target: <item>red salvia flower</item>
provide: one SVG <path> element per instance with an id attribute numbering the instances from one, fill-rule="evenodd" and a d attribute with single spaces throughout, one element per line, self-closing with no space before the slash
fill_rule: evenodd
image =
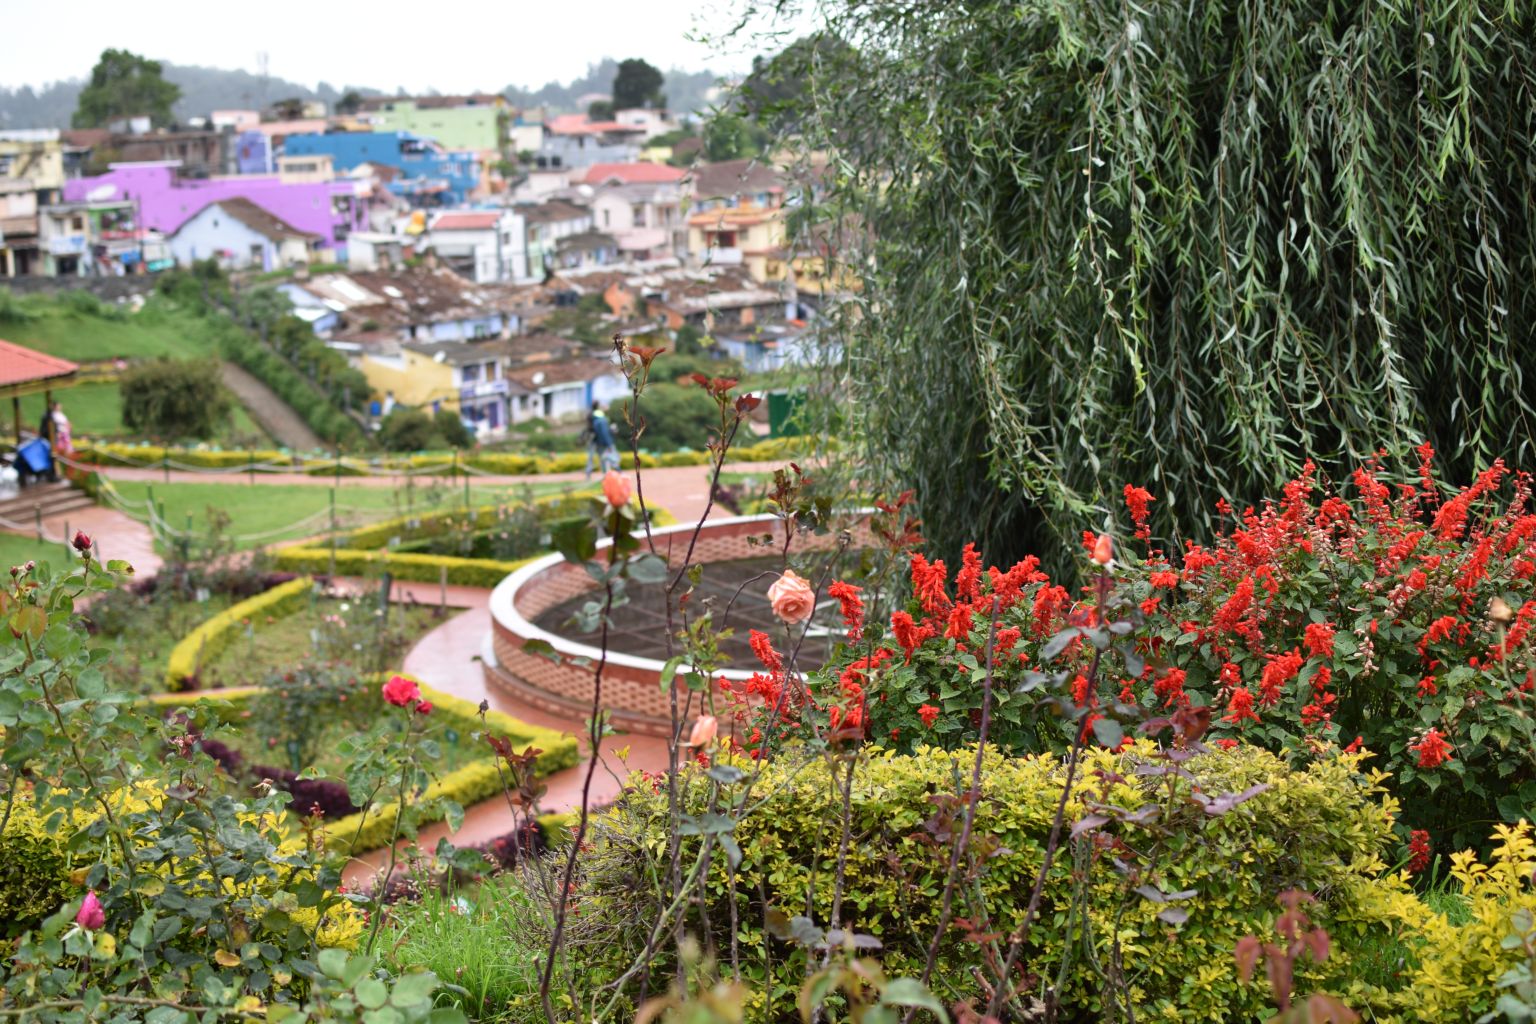
<path id="1" fill-rule="evenodd" d="M 1260 722 L 1260 718 L 1253 710 L 1254 704 L 1252 695 L 1246 687 L 1239 686 L 1233 692 L 1228 704 L 1227 713 L 1222 720 L 1235 725 L 1240 725 L 1246 721 Z"/>
<path id="2" fill-rule="evenodd" d="M 1418 744 L 1410 745 L 1409 749 L 1418 754 L 1418 767 L 1426 769 L 1434 769 L 1451 759 L 1452 749 L 1438 729 L 1431 728 L 1425 734 Z"/>
<path id="3" fill-rule="evenodd" d="M 1335 628 L 1331 623 L 1323 622 L 1309 624 L 1304 631 L 1304 637 L 1307 648 L 1312 656 L 1323 658 L 1333 657 L 1334 651 L 1334 642 Z"/>
<path id="4" fill-rule="evenodd" d="M 1135 536 L 1142 540 L 1150 540 L 1150 530 L 1148 524 L 1150 503 L 1155 500 L 1147 489 L 1126 484 L 1123 492 L 1125 500 L 1135 527 Z"/>
<path id="5" fill-rule="evenodd" d="M 864 617 L 864 607 L 861 595 L 861 587 L 841 581 L 835 581 L 828 588 L 828 595 L 839 602 L 841 615 L 845 624 L 848 628 L 848 638 L 850 643 L 858 643 L 862 636 Z"/>
<path id="6" fill-rule="evenodd" d="M 1429 834 L 1426 830 L 1415 829 L 1410 832 L 1410 842 L 1409 847 L 1410 859 L 1407 867 L 1409 872 L 1416 874 L 1421 872 L 1429 866 L 1432 851 Z"/>

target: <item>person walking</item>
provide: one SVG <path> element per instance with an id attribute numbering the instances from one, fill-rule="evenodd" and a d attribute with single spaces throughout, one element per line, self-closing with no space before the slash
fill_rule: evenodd
<path id="1" fill-rule="evenodd" d="M 588 425 L 592 435 L 589 448 L 588 465 L 588 476 L 590 476 L 593 450 L 597 453 L 600 469 L 604 472 L 617 469 L 620 461 L 615 436 L 605 412 L 600 403 L 594 402 Z"/>

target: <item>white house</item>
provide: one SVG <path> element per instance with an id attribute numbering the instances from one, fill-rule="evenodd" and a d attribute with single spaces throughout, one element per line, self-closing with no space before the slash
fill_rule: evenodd
<path id="1" fill-rule="evenodd" d="M 593 218 L 592 209 L 561 200 L 551 200 L 535 205 L 519 206 L 526 225 L 529 272 L 535 278 L 541 278 L 557 265 L 556 256 L 561 249 L 560 241 L 592 231 Z"/>
<path id="2" fill-rule="evenodd" d="M 444 212 L 433 219 L 417 248 L 430 248 L 442 262 L 478 283 L 530 281 L 525 223 L 522 214 L 513 207 L 497 210 L 469 210 Z"/>
<path id="3" fill-rule="evenodd" d="M 664 111 L 641 108 L 628 108 L 614 112 L 614 121 L 627 127 L 643 129 L 644 139 L 647 142 L 658 136 L 676 130 L 679 126 L 676 122 L 669 119 Z"/>
<path id="4" fill-rule="evenodd" d="M 347 266 L 353 270 L 385 270 L 404 265 L 404 247 L 408 240 L 414 243 L 414 239 L 408 239 L 401 235 L 387 232 L 366 231 L 362 232 L 352 232 L 347 239 Z"/>
<path id="5" fill-rule="evenodd" d="M 587 173 L 583 183 L 594 189 L 592 204 L 594 230 L 614 236 L 624 257 L 642 260 L 674 256 L 687 250 L 687 226 L 681 214 L 681 184 L 687 172 L 662 164 L 632 163 L 594 165 Z"/>
<path id="6" fill-rule="evenodd" d="M 608 404 L 629 394 L 629 384 L 617 364 L 603 359 L 583 358 L 551 363 L 536 363 L 509 370 L 505 375 L 509 385 L 517 390 L 509 396 L 510 417 L 513 424 L 538 417 L 549 421 L 570 420 L 585 417 L 593 401 Z"/>
<path id="7" fill-rule="evenodd" d="M 247 199 L 232 197 L 211 202 L 177 229 L 167 240 L 171 255 L 179 265 L 189 265 L 198 260 L 212 258 L 227 268 L 268 270 L 309 263 L 322 239 L 319 235 L 302 231 Z"/>

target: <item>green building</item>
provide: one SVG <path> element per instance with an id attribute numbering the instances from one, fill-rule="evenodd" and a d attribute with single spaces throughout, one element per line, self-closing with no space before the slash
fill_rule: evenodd
<path id="1" fill-rule="evenodd" d="M 366 101 L 363 108 L 376 132 L 403 131 L 434 139 L 446 150 L 500 151 L 503 139 L 502 119 L 512 114 L 504 97 L 493 94 L 475 94 L 470 96 L 410 97 L 379 98 Z"/>

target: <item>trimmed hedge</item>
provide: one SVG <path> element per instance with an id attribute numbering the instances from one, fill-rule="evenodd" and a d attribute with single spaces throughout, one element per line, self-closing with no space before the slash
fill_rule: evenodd
<path id="1" fill-rule="evenodd" d="M 438 535 L 444 526 L 465 516 L 463 510 L 447 510 L 414 516 L 396 517 L 339 534 L 333 562 L 336 575 L 360 576 L 379 566 L 398 580 L 429 583 L 439 582 L 446 567 L 448 583 L 490 589 L 512 572 L 545 555 L 541 553 L 522 560 L 508 561 L 415 553 L 385 549 L 391 539 L 412 540 Z M 275 563 L 281 570 L 314 574 L 330 574 L 334 555 L 325 541 L 309 541 L 275 550 Z M 551 518 L 576 512 L 581 503 L 595 496 L 592 491 L 538 498 L 533 503 Z M 502 506 L 492 505 L 475 508 L 476 526 L 493 526 Z M 651 508 L 654 526 L 674 525 L 677 519 L 664 509 Z"/>
<path id="2" fill-rule="evenodd" d="M 387 571 L 397 580 L 434 583 L 440 581 L 442 569 L 447 568 L 447 581 L 452 584 L 484 588 L 492 588 L 510 573 L 534 560 L 533 558 L 512 562 L 372 550 L 338 548 L 334 554 L 335 574 L 346 576 L 364 576 L 377 567 Z M 298 545 L 279 549 L 274 554 L 276 565 L 283 570 L 325 575 L 332 570 L 332 553 L 329 547 Z"/>
<path id="3" fill-rule="evenodd" d="M 1137 851 L 1159 850 L 1135 882 L 1115 871 L 1108 856 L 1073 857 L 1070 844 L 1047 878 L 1042 914 L 1020 962 L 1051 970 L 1068 961 L 1062 1020 L 1108 1020 L 1112 994 L 1082 952 L 1108 964 L 1118 937 L 1132 1006 L 1141 1020 L 1261 1020 L 1271 1004 L 1268 985 L 1239 983 L 1231 952 L 1242 935 L 1272 935 L 1279 891 L 1295 887 L 1320 897 L 1308 911 L 1334 938 L 1326 963 L 1298 965 L 1298 991 L 1329 991 L 1374 1020 L 1411 1009 L 1415 996 L 1400 976 L 1379 983 L 1364 965 L 1384 943 L 1416 941 L 1415 922 L 1404 921 L 1393 908 L 1410 893 L 1404 874 L 1391 872 L 1382 857 L 1392 849 L 1395 804 L 1358 754 L 1293 767 L 1255 746 L 1205 753 L 1184 764 L 1189 778 L 1163 779 L 1137 776 L 1153 747 L 1143 740 L 1126 754 L 1090 751 L 1081 774 L 1084 794 L 1103 788 L 1102 802 L 1131 811 L 1162 806 L 1152 823 L 1108 823 L 1104 831 Z M 968 775 L 974 752 L 924 748 L 910 755 L 874 751 L 853 777 L 843 925 L 882 940 L 881 961 L 888 976 L 914 976 L 921 970 L 938 915 L 950 851 L 923 827 L 935 817 L 934 795 L 956 792 L 956 764 Z M 710 927 L 715 949 L 730 945 L 729 922 L 739 919 L 742 948 L 762 947 L 764 910 L 777 907 L 825 922 L 832 906 L 840 838 L 841 766 L 790 751 L 762 767 L 753 795 L 762 804 L 736 826 L 734 837 L 744 855 L 731 886 L 726 858 L 718 855 L 700 891 L 709 904 L 708 918 L 689 916 L 688 928 Z M 973 881 L 974 897 L 988 907 L 990 931 L 1007 932 L 1021 918 L 1042 858 L 1064 777 L 1061 759 L 1050 755 L 1015 759 L 987 748 L 975 832 L 996 845 Z M 641 950 L 660 895 L 635 881 L 665 873 L 667 793 L 637 784 L 612 810 L 593 819 L 593 850 L 578 898 L 594 917 L 623 911 L 605 952 L 590 965 L 602 974 L 619 969 Z M 982 965 L 982 950 L 955 928 L 941 943 L 932 987 L 945 1004 L 975 992 L 972 970 Z M 788 1019 L 807 968 L 804 952 L 779 947 L 772 976 L 754 987 L 773 991 L 776 1004 L 756 1019 Z M 1193 795 L 1237 793 L 1256 785 L 1269 787 L 1225 815 L 1208 816 Z M 1189 916 L 1181 925 L 1158 919 L 1164 907 L 1134 890 L 1146 882 L 1165 892 L 1194 891 L 1175 905 Z M 710 780 L 698 770 L 684 782 L 684 814 L 703 815 L 711 799 Z M 1089 810 L 1074 799 L 1068 821 L 1082 820 Z M 689 836 L 682 856 L 690 863 L 699 840 Z"/>
<path id="4" fill-rule="evenodd" d="M 309 457 L 273 450 L 236 450 L 216 451 L 197 448 L 177 448 L 82 440 L 76 445 L 76 457 L 81 461 L 141 468 L 159 468 L 167 456 L 174 463 L 213 469 L 225 469 L 259 463 L 256 472 L 300 472 L 321 477 L 338 473 L 336 458 Z M 586 469 L 586 454 L 580 451 L 552 456 L 495 452 L 462 454 L 457 464 L 452 454 L 393 455 L 375 459 L 342 457 L 339 475 L 346 477 L 401 470 L 435 470 L 446 476 L 462 475 L 465 467 L 486 473 L 515 476 L 577 471 Z M 805 453 L 804 443 L 793 438 L 766 440 L 731 450 L 730 462 L 774 461 Z M 702 450 L 640 455 L 640 467 L 649 468 L 708 464 L 713 456 Z M 635 466 L 631 452 L 622 452 L 620 465 L 627 469 Z"/>
<path id="5" fill-rule="evenodd" d="M 215 658 L 233 642 L 243 621 L 249 619 L 255 622 L 266 616 L 281 617 L 297 611 L 304 606 L 313 585 L 312 578 L 302 577 L 279 585 L 256 596 L 237 603 L 202 623 L 175 646 L 169 655 L 166 672 L 166 684 L 173 691 L 195 688 L 198 673 L 203 664 Z"/>
<path id="6" fill-rule="evenodd" d="M 477 737 L 488 729 L 507 738 L 518 752 L 533 747 L 540 751 L 536 764 L 542 776 L 574 766 L 580 761 L 579 743 L 573 736 L 530 724 L 498 711 L 487 711 L 483 725 L 476 705 L 421 684 L 422 697 L 433 704 L 431 722 L 455 730 L 465 737 Z M 394 801 L 326 823 L 322 830 L 330 848 L 355 855 L 386 845 L 393 830 Z M 485 756 L 448 773 L 427 788 L 426 797 L 443 796 L 465 807 L 496 795 L 503 789 L 496 756 L 487 744 Z M 164 706 L 182 706 L 196 702 L 216 700 L 229 703 L 228 714 L 221 714 L 222 721 L 239 722 L 240 714 L 260 691 L 256 688 L 244 688 L 211 695 L 185 694 L 161 694 L 149 699 Z"/>

